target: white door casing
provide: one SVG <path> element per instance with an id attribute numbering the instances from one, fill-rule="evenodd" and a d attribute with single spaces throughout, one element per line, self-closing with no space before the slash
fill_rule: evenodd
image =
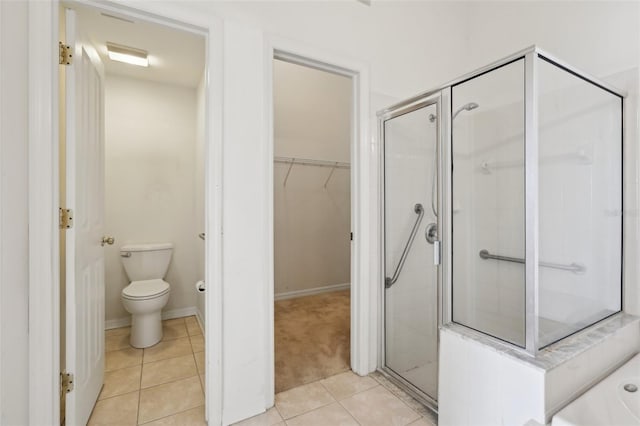
<path id="1" fill-rule="evenodd" d="M 59 350 L 57 343 L 60 339 L 58 272 L 58 223 L 57 212 L 59 189 L 57 185 L 58 171 L 57 125 L 58 111 L 58 88 L 58 22 L 59 0 L 48 2 L 29 2 L 29 38 L 28 42 L 29 70 L 29 206 L 29 248 L 30 252 L 29 279 L 29 364 L 36 367 L 29 369 L 29 420 L 31 424 L 59 424 Z M 223 51 L 223 22 L 221 18 L 181 4 L 165 2 L 139 2 L 132 4 L 84 0 L 82 4 L 125 16 L 131 16 L 186 30 L 199 32 L 207 37 L 206 104 L 206 147 L 205 182 L 206 198 L 205 233 L 210 237 L 206 241 L 206 342 L 207 417 L 209 424 L 221 424 L 222 400 L 222 356 L 221 352 L 222 330 L 222 219 Z"/>
<path id="2" fill-rule="evenodd" d="M 66 146 L 67 158 L 66 175 L 67 207 L 73 211 L 73 225 L 67 232 L 66 261 L 67 279 L 66 292 L 66 362 L 67 370 L 74 374 L 74 390 L 67 395 L 66 412 L 67 425 L 82 425 L 86 424 L 102 387 L 104 371 L 104 311 L 105 303 L 104 280 L 104 255 L 101 241 L 104 234 L 104 89 L 104 71 L 98 55 L 82 32 L 82 24 L 72 9 L 66 9 L 66 40 L 73 53 L 72 63 L 67 70 L 66 89 L 67 129 Z"/>

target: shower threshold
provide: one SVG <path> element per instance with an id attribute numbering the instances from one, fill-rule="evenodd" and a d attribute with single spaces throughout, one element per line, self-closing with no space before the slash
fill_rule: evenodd
<path id="1" fill-rule="evenodd" d="M 414 385 L 387 367 L 381 367 L 376 370 L 378 374 L 377 380 L 385 387 L 414 409 L 420 412 L 421 415 L 430 417 L 436 422 L 438 415 L 438 402 L 432 398 Z"/>

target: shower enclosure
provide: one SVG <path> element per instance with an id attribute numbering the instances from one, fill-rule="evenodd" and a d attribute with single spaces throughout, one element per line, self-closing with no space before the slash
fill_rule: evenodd
<path id="1" fill-rule="evenodd" d="M 622 177 L 623 93 L 573 68 L 533 46 L 429 92 L 407 100 L 379 113 L 380 133 L 384 148 L 384 306 L 384 346 L 381 369 L 427 403 L 437 404 L 438 326 L 450 322 L 462 324 L 534 357 L 546 347 L 622 310 L 622 262 L 623 196 Z"/>

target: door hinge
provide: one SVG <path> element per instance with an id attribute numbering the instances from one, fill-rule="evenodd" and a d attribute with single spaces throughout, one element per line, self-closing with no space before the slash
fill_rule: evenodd
<path id="1" fill-rule="evenodd" d="M 67 209 L 59 208 L 59 225 L 60 229 L 69 229 L 73 227 L 73 210 L 69 209 Z"/>
<path id="2" fill-rule="evenodd" d="M 72 52 L 70 46 L 66 45 L 61 42 L 59 42 L 59 64 L 62 65 L 70 65 L 72 62 L 72 56 L 73 58 Z"/>
<path id="3" fill-rule="evenodd" d="M 72 373 L 62 372 L 60 375 L 60 381 L 61 393 L 64 394 L 68 393 L 74 390 L 74 376 Z"/>

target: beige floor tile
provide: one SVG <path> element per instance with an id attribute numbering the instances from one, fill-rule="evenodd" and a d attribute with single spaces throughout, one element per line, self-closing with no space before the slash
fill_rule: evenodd
<path id="1" fill-rule="evenodd" d="M 180 318 L 176 318 L 164 320 L 162 321 L 163 325 L 168 325 L 185 324 L 185 317 L 178 317 Z"/>
<path id="2" fill-rule="evenodd" d="M 195 353 L 197 352 L 201 352 L 205 350 L 204 343 L 204 339 L 203 335 L 191 335 L 190 338 L 193 352 Z"/>
<path id="3" fill-rule="evenodd" d="M 106 330 L 105 331 L 105 335 L 106 337 L 113 336 L 130 335 L 130 327 L 128 326 L 126 327 L 117 328 Z"/>
<path id="4" fill-rule="evenodd" d="M 286 422 L 288 426 L 324 426 L 328 425 L 337 426 L 359 426 L 358 422 L 338 403 L 334 403 L 329 405 L 312 411 L 290 419 Z"/>
<path id="5" fill-rule="evenodd" d="M 201 375 L 205 373 L 205 353 L 203 352 L 197 352 L 199 353 L 194 353 L 194 356 L 196 363 L 198 371 Z"/>
<path id="6" fill-rule="evenodd" d="M 175 357 L 183 356 L 192 353 L 190 341 L 188 337 L 171 340 L 163 341 L 149 348 L 145 348 L 144 351 L 143 362 L 145 363 L 152 362 Z"/>
<path id="7" fill-rule="evenodd" d="M 282 418 L 276 409 L 272 407 L 264 413 L 258 415 L 247 419 L 234 424 L 237 426 L 272 426 L 282 422 Z"/>
<path id="8" fill-rule="evenodd" d="M 399 426 L 405 426 L 421 417 L 399 399 L 382 386 L 378 386 L 369 390 L 356 394 L 351 397 L 341 401 L 342 406 L 360 423 L 364 425 L 377 425 L 386 426 L 390 425 Z"/>
<path id="9" fill-rule="evenodd" d="M 412 423 L 411 422 L 409 426 L 437 426 L 436 424 L 431 422 L 430 420 L 423 417 L 421 417 L 421 418 Z"/>
<path id="10" fill-rule="evenodd" d="M 141 365 L 137 366 L 111 371 L 104 373 L 104 385 L 99 396 L 100 400 L 127 393 L 141 389 L 140 388 L 140 381 Z"/>
<path id="11" fill-rule="evenodd" d="M 204 395 L 199 381 L 199 377 L 196 376 L 189 378 L 141 390 L 140 395 L 138 422 L 144 423 L 179 413 L 194 408 L 198 407 L 204 404 Z"/>
<path id="12" fill-rule="evenodd" d="M 202 331 L 198 322 L 195 316 L 190 316 L 192 317 L 187 317 L 185 320 L 189 335 L 198 335 L 202 334 Z"/>
<path id="13" fill-rule="evenodd" d="M 188 336 L 187 329 L 183 319 L 177 319 L 175 320 L 169 320 L 163 322 L 163 341 L 184 337 Z"/>
<path id="14" fill-rule="evenodd" d="M 200 381 L 202 386 L 203 392 L 206 394 L 205 374 L 200 374 L 199 377 L 200 377 Z"/>
<path id="15" fill-rule="evenodd" d="M 335 400 L 323 386 L 318 382 L 308 384 L 279 393 L 275 397 L 275 406 L 284 419 L 289 419 L 293 417 L 334 402 Z"/>
<path id="16" fill-rule="evenodd" d="M 335 375 L 321 381 L 322 385 L 323 384 L 336 400 L 341 400 L 359 392 L 365 391 L 378 385 L 376 381 L 369 376 L 361 377 L 350 371 L 336 375 Z"/>
<path id="17" fill-rule="evenodd" d="M 138 408 L 139 392 L 137 391 L 131 393 L 103 400 L 97 402 L 88 423 L 89 426 L 98 425 L 111 425 L 126 426 L 130 425 L 135 426 L 137 423 L 137 412 Z"/>
<path id="18" fill-rule="evenodd" d="M 147 423 L 145 423 L 145 426 L 206 426 L 205 415 L 205 409 L 204 405 L 180 413 Z"/>
<path id="19" fill-rule="evenodd" d="M 123 349 L 131 347 L 129 342 L 130 340 L 129 334 L 122 334 L 120 335 L 115 335 L 105 336 L 105 352 Z"/>
<path id="20" fill-rule="evenodd" d="M 140 365 L 142 362 L 143 349 L 129 348 L 113 351 L 105 352 L 105 371 L 110 371 L 133 366 Z"/>
<path id="21" fill-rule="evenodd" d="M 181 357 L 172 358 L 144 364 L 142 370 L 142 388 L 146 388 L 197 375 L 196 367 L 193 355 L 189 354 Z"/>

